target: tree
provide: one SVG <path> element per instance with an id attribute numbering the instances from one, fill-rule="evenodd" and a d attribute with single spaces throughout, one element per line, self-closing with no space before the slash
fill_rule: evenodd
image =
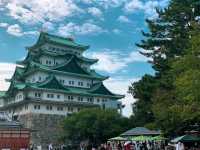
<path id="1" fill-rule="evenodd" d="M 151 80 L 152 87 L 148 88 L 144 88 L 149 86 L 149 81 L 145 81 L 146 76 L 142 77 L 142 79 L 136 83 L 132 84 L 128 91 L 131 93 L 135 93 L 134 96 L 137 100 L 136 104 L 134 105 L 136 110 L 138 114 L 133 114 L 133 118 L 138 116 L 142 116 L 147 119 L 150 116 L 146 113 L 144 113 L 144 109 L 148 106 L 150 111 L 152 109 L 153 122 L 157 127 L 163 129 L 165 133 L 169 134 L 180 126 L 178 122 L 183 122 L 178 120 L 181 109 L 177 103 L 182 101 L 177 94 L 178 92 L 180 94 L 182 90 L 181 85 L 182 81 L 187 79 L 192 76 L 188 74 L 185 75 L 185 79 L 179 79 L 175 77 L 173 65 L 176 60 L 185 56 L 191 44 L 190 40 L 191 36 L 191 32 L 193 29 L 192 23 L 198 21 L 197 18 L 200 14 L 199 8 L 200 4 L 198 0 L 171 0 L 168 7 L 163 10 L 157 9 L 158 14 L 158 18 L 151 20 L 147 19 L 147 23 L 150 31 L 146 33 L 142 31 L 144 38 L 137 46 L 143 49 L 142 54 L 152 59 L 151 64 L 155 71 L 155 75 L 148 77 L 153 79 Z M 143 122 L 143 126 L 149 123 L 148 119 Z M 149 97 L 144 96 L 148 93 Z M 179 88 L 176 86 L 179 84 Z M 138 91 L 141 93 L 138 95 Z"/>
<path id="2" fill-rule="evenodd" d="M 192 124 L 200 122 L 200 77 L 200 38 L 200 25 L 195 22 L 192 26 L 192 30 L 189 42 L 189 47 L 185 51 L 185 55 L 181 57 L 178 57 L 171 62 L 171 68 L 170 73 L 174 80 L 173 81 L 174 90 L 167 93 L 163 93 L 163 95 L 156 96 L 154 103 L 153 109 L 155 116 L 157 119 L 156 121 L 166 132 L 171 133 L 173 132 L 179 134 L 183 133 L 184 130 L 188 130 Z"/>
<path id="3" fill-rule="evenodd" d="M 154 90 L 157 83 L 155 82 L 155 78 L 149 75 L 145 75 L 140 81 L 140 82 L 133 83 L 129 88 L 129 92 L 131 93 L 133 97 L 137 99 L 135 103 L 133 105 L 133 112 L 134 116 L 131 116 L 131 119 L 134 124 L 134 126 L 143 126 L 144 124 L 151 123 L 154 119 L 154 118 L 151 107 L 152 103 L 151 96 L 152 98 L 153 91 L 151 90 Z"/>
<path id="4" fill-rule="evenodd" d="M 129 129 L 128 122 L 128 118 L 122 117 L 117 111 L 108 109 L 104 110 L 96 108 L 92 109 L 86 109 L 82 110 L 78 113 L 72 114 L 72 116 L 66 118 L 63 123 L 64 137 L 67 140 L 69 140 L 73 142 L 76 141 L 80 142 L 81 141 L 88 141 L 91 143 L 96 144 L 100 144 L 104 142 L 109 138 L 111 138 L 118 135 L 128 129 Z"/>

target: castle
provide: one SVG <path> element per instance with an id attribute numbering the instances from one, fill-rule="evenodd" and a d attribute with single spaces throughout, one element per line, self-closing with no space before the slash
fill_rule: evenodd
<path id="1" fill-rule="evenodd" d="M 90 47 L 76 43 L 73 39 L 49 34 L 45 32 L 41 32 L 38 40 L 33 46 L 27 47 L 28 53 L 26 57 L 23 61 L 18 61 L 16 69 L 11 79 L 7 79 L 7 82 L 10 82 L 10 86 L 8 90 L 4 92 L 0 92 L 0 110 L 6 112 L 15 120 L 19 120 L 25 127 L 37 131 L 32 133 L 31 142 L 36 144 L 51 143 L 55 141 L 60 137 L 59 133 L 60 129 L 59 126 L 60 122 L 63 118 L 81 110 L 81 109 L 86 108 L 99 107 L 103 109 L 110 108 L 120 110 L 122 105 L 118 100 L 124 97 L 123 95 L 114 94 L 105 87 L 103 83 L 109 77 L 98 74 L 95 70 L 91 69 L 91 65 L 95 64 L 99 60 L 95 59 L 90 59 L 83 56 L 83 53 Z"/>

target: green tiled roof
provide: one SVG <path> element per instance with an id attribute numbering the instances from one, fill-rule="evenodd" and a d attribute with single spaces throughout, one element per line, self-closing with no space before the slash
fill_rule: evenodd
<path id="1" fill-rule="evenodd" d="M 55 57 L 60 57 L 71 58 L 72 56 L 77 57 L 77 60 L 84 62 L 91 63 L 95 63 L 99 60 L 97 59 L 92 59 L 77 55 L 67 52 L 61 52 L 63 53 L 59 52 L 54 52 L 46 50 L 41 50 L 40 53 L 44 55 L 47 55 Z"/>
<path id="2" fill-rule="evenodd" d="M 90 89 L 84 88 L 72 87 L 68 87 L 64 86 L 60 83 L 59 82 L 54 76 L 50 76 L 47 80 L 41 83 L 24 83 L 12 82 L 10 88 L 9 87 L 9 92 L 13 93 L 13 89 L 23 90 L 24 89 L 28 88 L 28 89 L 45 90 L 51 91 L 64 93 L 77 95 L 92 96 L 106 97 L 110 97 L 115 99 L 119 99 L 124 97 L 123 95 L 119 95 L 111 93 L 103 84 L 103 83 L 94 84 Z"/>
<path id="3" fill-rule="evenodd" d="M 74 56 L 71 57 L 71 58 L 67 63 L 60 65 L 57 67 L 52 70 L 54 70 L 66 72 L 69 72 L 77 74 L 89 75 L 89 73 L 78 65 Z"/>
<path id="4" fill-rule="evenodd" d="M 24 75 L 29 75 L 29 74 L 39 70 L 44 71 L 48 73 L 52 73 L 63 74 L 68 75 L 81 77 L 88 78 L 92 78 L 96 79 L 103 80 L 107 79 L 108 77 L 103 76 L 97 73 L 93 70 L 91 70 L 91 72 L 85 70 L 79 66 L 78 68 L 74 67 L 79 64 L 74 64 L 74 62 L 69 62 L 71 61 L 75 61 L 74 58 L 67 62 L 67 63 L 59 65 L 59 66 L 54 67 L 50 67 L 34 62 L 30 62 L 29 66 L 28 64 L 24 73 Z"/>
<path id="5" fill-rule="evenodd" d="M 89 48 L 89 46 L 84 46 L 86 45 L 77 44 L 76 41 L 75 43 L 73 39 L 69 38 L 62 37 L 60 36 L 52 35 L 48 33 L 44 32 L 41 32 L 39 38 L 37 42 L 34 46 L 30 47 L 29 48 L 29 49 L 33 49 L 38 46 L 42 45 L 44 43 L 51 43 L 59 45 L 61 45 L 74 48 L 81 50 L 85 50 Z"/>
<path id="6" fill-rule="evenodd" d="M 56 78 L 55 76 L 50 76 L 46 81 L 40 84 L 36 85 L 36 86 L 40 88 L 51 89 L 65 90 L 69 90 L 66 88 L 61 84 L 59 82 Z"/>
<path id="7" fill-rule="evenodd" d="M 17 106 L 23 106 L 21 105 L 31 103 L 46 104 L 53 104 L 65 106 L 71 106 L 86 107 L 101 107 L 98 104 L 83 102 L 66 101 L 60 101 L 44 100 L 39 100 L 28 98 L 25 100 L 14 103 L 11 103 L 7 105 L 2 108 L 0 108 L 0 110 L 5 110 L 9 108 L 11 108 Z"/>
<path id="8" fill-rule="evenodd" d="M 100 83 L 98 83 L 94 84 L 91 90 L 90 89 L 90 93 L 101 94 L 114 96 L 116 94 L 114 94 L 107 89 L 103 84 L 101 81 Z"/>
<path id="9" fill-rule="evenodd" d="M 24 73 L 25 68 L 19 67 L 17 66 L 13 75 L 11 79 L 6 79 L 7 82 L 11 82 L 13 80 L 17 80 L 21 78 L 23 73 Z"/>
<path id="10" fill-rule="evenodd" d="M 77 61 L 86 63 L 93 64 L 97 62 L 99 60 L 97 59 L 92 59 L 77 55 L 67 52 L 55 52 L 47 50 L 41 50 L 37 52 L 39 53 L 38 54 L 34 54 L 34 55 L 29 52 L 25 59 L 21 61 L 17 61 L 17 65 L 18 64 L 22 65 L 28 63 L 30 61 L 38 60 L 38 59 L 41 55 L 55 57 L 62 57 L 66 59 L 68 59 L 72 57 L 73 56 L 77 58 Z"/>
<path id="11" fill-rule="evenodd" d="M 18 83 L 14 85 L 14 87 L 20 90 L 24 89 L 27 85 L 23 83 Z"/>

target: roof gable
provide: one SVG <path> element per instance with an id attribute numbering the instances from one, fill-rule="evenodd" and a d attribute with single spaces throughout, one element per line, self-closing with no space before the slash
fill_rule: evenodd
<path id="1" fill-rule="evenodd" d="M 61 84 L 60 83 L 56 78 L 55 76 L 50 76 L 49 79 L 48 79 L 44 82 L 36 86 L 40 88 L 50 89 L 65 90 L 69 90 L 66 88 Z"/>
<path id="2" fill-rule="evenodd" d="M 107 89 L 103 84 L 102 82 L 100 83 L 94 84 L 94 85 L 91 89 L 90 93 L 101 94 L 105 95 L 109 95 L 113 96 L 116 94 L 114 94 Z"/>
<path id="3" fill-rule="evenodd" d="M 138 127 L 134 128 L 125 132 L 120 135 L 125 136 L 131 136 L 146 135 L 157 135 L 161 134 L 160 131 L 150 130 L 144 127 Z"/>
<path id="4" fill-rule="evenodd" d="M 89 75 L 89 73 L 87 71 L 80 67 L 76 61 L 75 57 L 73 55 L 72 58 L 66 63 L 53 69 L 54 70 L 66 72 L 69 72 L 79 74 Z"/>
<path id="5" fill-rule="evenodd" d="M 85 50 L 89 48 L 89 46 L 82 45 L 75 42 L 74 41 L 72 38 L 67 38 L 59 36 L 53 35 L 50 34 L 45 32 L 41 32 L 40 35 L 39 39 L 37 43 L 40 44 L 44 42 L 48 42 L 52 43 L 51 42 L 55 44 L 58 44 L 71 47 L 76 48 L 81 50 Z"/>

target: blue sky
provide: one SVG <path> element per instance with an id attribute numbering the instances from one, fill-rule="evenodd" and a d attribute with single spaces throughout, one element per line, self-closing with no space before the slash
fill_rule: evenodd
<path id="1" fill-rule="evenodd" d="M 134 45 L 143 38 L 140 31 L 143 30 L 147 31 L 147 26 L 145 22 L 145 18 L 155 18 L 156 16 L 155 7 L 166 7 L 168 0 L 0 0 L 0 90 L 7 90 L 8 84 L 4 82 L 4 79 L 10 77 L 15 67 L 14 62 L 24 58 L 27 52 L 24 47 L 33 45 L 36 41 L 41 30 L 46 31 L 50 33 L 68 37 L 72 37 L 78 42 L 86 45 L 90 45 L 90 49 L 84 55 L 88 57 L 101 59 L 93 67 L 101 73 L 110 76 L 110 79 L 105 82 L 105 83 L 112 91 L 126 95 L 126 98 L 122 100 L 126 107 L 123 113 L 128 117 L 131 113 L 131 109 L 130 104 L 134 102 L 134 99 L 127 92 L 128 86 L 132 82 L 139 80 L 144 74 L 148 73 L 153 74 L 153 71 L 151 67 L 147 62 L 147 58 L 140 55 L 138 51 L 141 50 Z"/>

